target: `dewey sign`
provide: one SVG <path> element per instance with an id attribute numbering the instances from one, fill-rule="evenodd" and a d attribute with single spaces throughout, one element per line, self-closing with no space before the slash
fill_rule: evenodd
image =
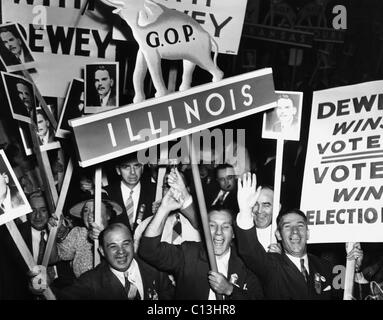
<path id="1" fill-rule="evenodd" d="M 275 107 L 276 97 L 271 69 L 264 69 L 196 87 L 184 92 L 178 92 L 160 98 L 147 100 L 138 104 L 121 107 L 110 111 L 71 120 L 70 124 L 73 130 L 78 152 L 80 166 L 85 167 L 118 157 L 122 155 L 143 149 L 190 134 Z M 162 128 L 164 123 L 170 132 Z"/>

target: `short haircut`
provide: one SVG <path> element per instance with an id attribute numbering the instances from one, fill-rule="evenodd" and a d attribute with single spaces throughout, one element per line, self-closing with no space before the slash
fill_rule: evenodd
<path id="1" fill-rule="evenodd" d="M 10 29 L 12 28 L 4 27 L 6 28 L 1 28 L 0 30 L 0 34 L 6 32 L 10 32 L 15 38 L 20 39 L 20 35 L 18 35 L 17 31 L 15 34 L 14 30 Z"/>
<path id="2" fill-rule="evenodd" d="M 208 216 L 213 212 L 219 212 L 223 211 L 228 213 L 231 217 L 232 223 L 233 224 L 234 217 L 233 216 L 233 212 L 228 208 L 224 206 L 220 205 L 212 205 L 208 211 Z"/>
<path id="3" fill-rule="evenodd" d="M 102 231 L 101 232 L 98 239 L 99 239 L 99 244 L 102 248 L 104 245 L 104 241 L 105 237 L 108 233 L 113 231 L 117 229 L 126 229 L 129 233 L 131 236 L 133 241 L 133 237 L 132 234 L 130 230 L 125 224 L 121 223 L 113 223 L 111 224 L 110 224 Z"/>
<path id="4" fill-rule="evenodd" d="M 284 216 L 291 213 L 296 214 L 302 217 L 303 217 L 304 220 L 307 226 L 307 218 L 305 214 L 300 210 L 296 208 L 292 208 L 294 209 L 289 209 L 281 211 L 277 217 L 276 221 L 277 223 L 277 228 L 280 229 L 281 225 L 280 226 L 283 216 Z"/>
<path id="5" fill-rule="evenodd" d="M 114 80 L 114 77 L 112 73 L 110 68 L 104 65 L 98 65 L 95 70 L 94 73 L 95 75 L 97 71 L 107 71 L 110 78 Z"/>
<path id="6" fill-rule="evenodd" d="M 217 171 L 230 168 L 234 169 L 234 168 L 231 164 L 223 163 L 225 164 L 221 164 L 216 167 L 216 172 L 219 172 Z"/>
<path id="7" fill-rule="evenodd" d="M 36 109 L 36 118 L 37 116 L 37 115 L 41 115 L 46 121 L 48 121 L 48 117 L 47 116 L 42 110 L 38 109 L 37 111 Z"/>
<path id="8" fill-rule="evenodd" d="M 137 152 L 133 152 L 120 157 L 114 160 L 115 166 L 120 166 L 124 163 L 129 162 L 139 162 L 138 159 Z"/>
<path id="9" fill-rule="evenodd" d="M 292 100 L 288 94 L 279 94 L 278 96 L 278 100 L 281 99 L 287 99 L 292 101 Z"/>

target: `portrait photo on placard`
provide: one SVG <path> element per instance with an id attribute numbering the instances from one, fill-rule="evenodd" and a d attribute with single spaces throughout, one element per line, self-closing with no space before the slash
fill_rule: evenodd
<path id="1" fill-rule="evenodd" d="M 84 81 L 81 79 L 73 79 L 69 87 L 61 113 L 56 133 L 56 137 L 63 138 L 67 138 L 70 134 L 71 130 L 68 121 L 72 119 L 80 117 L 84 115 Z"/>
<path id="2" fill-rule="evenodd" d="M 118 62 L 113 62 L 109 63 L 86 64 L 84 73 L 85 79 L 85 113 L 96 113 L 116 108 L 119 106 L 119 75 Z"/>
<path id="3" fill-rule="evenodd" d="M 4 24 L 0 25 L 0 58 L 6 69 L 9 72 L 21 70 L 30 69 L 34 67 L 36 63 L 32 52 L 28 46 L 20 30 L 20 29 L 16 23 L 10 24 Z"/>
<path id="4" fill-rule="evenodd" d="M 32 211 L 21 186 L 5 154 L 4 150 L 0 150 L 0 225 L 4 224 L 28 213 Z"/>
<path id="5" fill-rule="evenodd" d="M 262 138 L 280 139 L 296 141 L 300 140 L 300 129 L 302 108 L 303 96 L 303 92 L 281 91 L 276 91 L 277 96 L 276 107 L 265 112 L 263 118 Z"/>
<path id="6" fill-rule="evenodd" d="M 256 49 L 247 49 L 242 52 L 241 61 L 242 59 L 242 68 L 247 69 L 255 69 L 256 67 L 256 57 L 257 57 L 256 53 Z"/>
<path id="7" fill-rule="evenodd" d="M 1 74 L 7 98 L 11 111 L 13 118 L 20 121 L 26 122 L 31 124 L 34 116 L 34 112 L 36 107 L 36 102 L 34 89 L 34 85 L 28 80 L 21 76 L 9 73 L 1 72 Z"/>

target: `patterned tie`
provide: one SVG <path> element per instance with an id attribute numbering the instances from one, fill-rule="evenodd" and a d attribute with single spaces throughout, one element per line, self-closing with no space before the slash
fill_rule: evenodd
<path id="1" fill-rule="evenodd" d="M 141 300 L 141 298 L 139 292 L 137 288 L 134 284 L 130 282 L 127 276 L 125 274 L 125 290 L 128 296 L 128 300 Z"/>
<path id="2" fill-rule="evenodd" d="M 172 244 L 179 244 L 182 237 L 182 223 L 181 225 L 180 217 L 179 213 L 176 213 L 176 221 L 174 222 L 172 236 Z"/>
<path id="3" fill-rule="evenodd" d="M 302 257 L 300 260 L 301 270 L 301 272 L 307 284 L 308 278 L 308 273 L 306 268 L 305 267 L 304 260 Z"/>
<path id="4" fill-rule="evenodd" d="M 223 192 L 219 198 L 218 203 L 220 203 L 218 204 L 222 206 L 224 202 L 225 198 L 226 192 Z"/>
<path id="5" fill-rule="evenodd" d="M 133 191 L 132 189 L 130 193 L 130 194 L 126 202 L 126 204 L 125 206 L 131 228 L 133 228 L 134 220 L 134 205 L 132 197 Z"/>
<path id="6" fill-rule="evenodd" d="M 41 235 L 40 241 L 39 244 L 39 250 L 38 254 L 37 263 L 39 265 L 41 265 L 45 251 L 46 246 L 46 242 L 44 238 L 45 232 L 46 231 L 41 231 L 40 235 Z"/>

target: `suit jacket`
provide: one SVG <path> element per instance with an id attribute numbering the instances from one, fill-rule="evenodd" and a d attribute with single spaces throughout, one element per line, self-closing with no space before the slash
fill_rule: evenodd
<path id="1" fill-rule="evenodd" d="M 239 251 L 239 254 L 251 270 L 258 275 L 263 285 L 265 297 L 269 299 L 284 299 L 303 300 L 308 299 L 312 300 L 323 299 L 332 299 L 332 281 L 333 279 L 331 266 L 326 261 L 308 253 L 309 273 L 309 278 L 307 284 L 302 274 L 285 253 L 280 254 L 276 253 L 267 253 L 259 242 L 257 236 L 255 227 L 248 230 L 244 230 L 236 227 L 236 233 Z M 315 275 L 319 275 L 320 281 L 315 281 Z"/>
<path id="2" fill-rule="evenodd" d="M 209 295 L 210 286 L 208 280 L 209 263 L 205 249 L 204 244 L 200 242 L 184 242 L 180 245 L 172 245 L 165 242 L 160 242 L 161 236 L 151 238 L 143 236 L 140 243 L 139 252 L 143 259 L 152 265 L 163 271 L 174 274 L 176 282 L 176 299 L 188 299 L 207 300 Z M 258 279 L 244 264 L 238 256 L 234 247 L 232 245 L 228 269 L 228 279 L 236 279 L 232 295 L 225 298 L 234 300 L 247 299 L 263 299 L 262 287 Z"/>
<path id="3" fill-rule="evenodd" d="M 107 101 L 106 106 L 117 106 L 116 92 L 113 87 L 110 94 L 110 95 Z M 93 95 L 95 96 L 90 97 L 88 105 L 91 106 L 101 106 L 101 102 L 98 94 Z"/>
<path id="4" fill-rule="evenodd" d="M 93 269 L 86 272 L 79 277 L 71 286 L 57 290 L 53 289 L 58 299 L 76 300 L 127 300 L 128 298 L 124 287 L 119 280 L 110 269 L 108 264 L 104 261 Z M 164 300 L 173 299 L 174 289 L 167 275 L 158 271 L 141 260 L 137 258 L 135 259 L 138 263 L 143 283 L 144 295 L 144 300 L 159 299 Z"/>
<path id="5" fill-rule="evenodd" d="M 11 52 L 7 50 L 4 50 L 4 54 L 2 56 L 3 59 L 6 65 L 6 66 L 10 66 L 19 65 L 21 64 L 19 59 Z M 24 56 L 25 61 L 22 63 L 27 63 L 32 62 L 34 61 L 32 56 L 30 54 L 25 48 L 24 45 L 22 48 Z"/>
<path id="6" fill-rule="evenodd" d="M 143 216 L 142 221 L 148 217 L 152 215 L 152 204 L 155 198 L 155 186 L 149 183 L 143 183 L 141 178 L 141 187 L 138 206 L 137 207 L 136 218 L 135 222 L 133 226 L 133 233 L 137 225 L 138 211 L 141 205 L 145 203 L 145 211 Z M 123 210 L 122 214 L 118 215 L 112 222 L 118 222 L 123 223 L 131 229 L 128 217 L 122 195 L 121 190 L 121 183 L 119 180 L 117 183 L 113 183 L 109 185 L 109 186 L 105 188 L 107 192 L 110 199 L 120 204 Z"/>

